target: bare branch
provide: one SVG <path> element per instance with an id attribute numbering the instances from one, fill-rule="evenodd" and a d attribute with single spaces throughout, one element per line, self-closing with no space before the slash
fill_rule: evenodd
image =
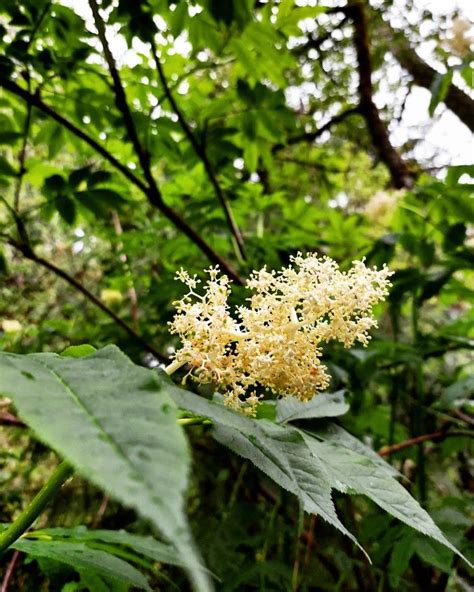
<path id="1" fill-rule="evenodd" d="M 154 199 L 152 191 L 148 188 L 147 184 L 119 161 L 98 142 L 73 123 L 54 110 L 41 99 L 38 94 L 33 94 L 24 89 L 14 82 L 9 80 L 0 78 L 0 86 L 11 92 L 42 111 L 91 147 L 97 153 L 109 162 L 113 167 L 119 171 L 134 185 L 142 191 L 150 203 L 160 211 L 203 252 L 210 261 L 220 266 L 225 273 L 238 284 L 243 285 L 244 281 L 237 273 L 228 262 L 223 259 L 181 216 L 161 200 Z"/>
<path id="2" fill-rule="evenodd" d="M 14 573 L 16 567 L 18 563 L 20 556 L 20 551 L 15 550 L 8 565 L 1 584 L 0 592 L 8 592 L 9 587 L 11 579 Z"/>
<path id="3" fill-rule="evenodd" d="M 89 5 L 93 14 L 94 21 L 103 50 L 105 59 L 107 63 L 113 82 L 116 104 L 123 117 L 124 123 L 130 140 L 133 146 L 139 161 L 152 196 L 152 200 L 158 203 L 162 201 L 162 197 L 156 182 L 151 172 L 150 159 L 148 154 L 142 145 L 137 132 L 131 111 L 126 98 L 125 91 L 114 58 L 112 54 L 106 37 L 105 24 L 100 14 L 98 5 L 96 0 L 89 0 Z"/>
<path id="4" fill-rule="evenodd" d="M 158 74 L 166 97 L 177 116 L 180 124 L 185 134 L 193 148 L 196 154 L 201 160 L 204 166 L 205 170 L 217 197 L 222 207 L 229 227 L 233 235 L 241 258 L 245 260 L 246 258 L 244 243 L 242 235 L 233 215 L 232 211 L 212 165 L 208 157 L 204 146 L 198 140 L 187 122 L 172 93 L 167 81 L 162 65 L 158 56 L 155 42 L 152 37 L 150 41 L 153 56 Z"/>
<path id="5" fill-rule="evenodd" d="M 152 173 L 149 155 L 142 145 L 137 132 L 131 111 L 128 104 L 124 88 L 106 36 L 105 24 L 100 14 L 98 5 L 96 0 L 89 0 L 90 6 L 109 70 L 113 81 L 117 106 L 122 115 L 129 137 L 133 145 L 148 185 L 147 195 L 150 202 L 172 220 L 178 228 L 183 229 L 182 219 L 177 225 L 177 214 L 165 206 L 157 183 Z M 191 230 L 200 247 L 217 262 L 220 266 L 224 265 L 228 274 L 239 283 L 243 283 L 230 266 L 219 257 L 211 248 L 201 238 L 198 234 L 188 227 L 188 234 Z M 240 242 L 238 242 L 239 248 L 242 244 L 240 233 L 231 215 L 228 219 L 232 225 L 232 232 L 237 231 Z M 159 73 L 161 69 L 155 49 L 154 57 Z M 220 191 L 220 187 L 214 175 L 212 176 L 216 183 L 213 188 Z M 222 193 L 223 207 L 227 201 Z M 226 216 L 229 212 L 225 208 Z M 185 119 L 181 118 L 181 124 Z"/>
<path id="6" fill-rule="evenodd" d="M 448 431 L 446 428 L 430 434 L 426 434 L 411 438 L 405 441 L 390 446 L 386 446 L 380 449 L 378 453 L 381 456 L 388 456 L 394 453 L 427 441 L 439 442 L 449 437 L 474 437 L 473 433 L 467 430 L 454 430 Z"/>
<path id="7" fill-rule="evenodd" d="M 136 342 L 143 346 L 144 349 L 161 361 L 167 362 L 168 358 L 152 346 L 114 312 L 108 307 L 96 296 L 77 280 L 62 269 L 51 262 L 43 258 L 35 253 L 31 245 L 23 225 L 23 230 L 18 232 L 22 235 L 21 242 L 10 241 L 10 244 L 26 258 L 32 261 L 51 272 L 74 288 L 84 296 L 98 308 L 108 316 L 132 338 Z"/>
<path id="8" fill-rule="evenodd" d="M 5 425 L 13 427 L 26 427 L 26 424 L 14 415 L 7 411 L 0 411 L 0 425 Z"/>
<path id="9" fill-rule="evenodd" d="M 426 88 L 431 91 L 433 85 L 440 73 L 423 61 L 411 47 L 408 41 L 400 31 L 395 31 L 391 30 L 391 37 L 395 39 L 390 48 L 393 54 L 400 64 L 412 77 L 415 84 Z M 461 121 L 474 133 L 474 100 L 459 88 L 451 83 L 446 96 L 443 101 L 447 107 L 449 109 L 458 116 Z"/>
<path id="10" fill-rule="evenodd" d="M 19 211 L 21 191 L 24 177 L 26 170 L 25 166 L 27 145 L 31 122 L 32 110 L 32 105 L 27 102 L 26 107 L 27 111 L 24 124 L 22 143 L 18 157 L 19 167 L 19 172 L 14 194 L 14 204 L 13 208 L 17 213 Z M 30 77 L 28 73 L 27 77 L 28 87 L 30 91 Z"/>
<path id="11" fill-rule="evenodd" d="M 358 106 L 347 109 L 336 115 L 318 129 L 314 131 L 296 135 L 288 138 L 285 144 L 278 144 L 273 147 L 272 152 L 273 154 L 285 148 L 286 146 L 296 144 L 300 142 L 313 142 L 327 131 L 328 131 L 335 125 L 343 121 L 349 116 L 357 114 L 361 114 L 361 108 Z"/>
<path id="12" fill-rule="evenodd" d="M 129 169 L 121 163 L 97 141 L 86 133 L 72 122 L 67 119 L 44 102 L 37 93 L 35 94 L 29 92 L 11 80 L 4 79 L 0 79 L 0 86 L 11 92 L 33 106 L 39 109 L 77 137 L 89 145 L 95 152 L 99 154 L 111 164 L 114 168 L 118 170 L 133 184 L 146 194 L 148 190 L 147 185 Z"/>

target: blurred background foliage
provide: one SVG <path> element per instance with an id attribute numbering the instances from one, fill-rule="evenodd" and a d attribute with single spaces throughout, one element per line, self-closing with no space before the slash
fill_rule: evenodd
<path id="1" fill-rule="evenodd" d="M 435 15 L 415 3 L 391 0 L 316 3 L 293 0 L 144 0 L 92 1 L 2 0 L 0 12 L 0 349 L 13 352 L 59 351 L 72 344 L 117 344 L 136 361 L 154 367 L 177 346 L 166 330 L 175 299 L 183 293 L 173 274 L 182 266 L 194 274 L 215 263 L 235 278 L 235 303 L 247 296 L 238 283 L 255 267 L 279 268 L 298 250 L 330 255 L 344 268 L 364 256 L 370 265 L 388 264 L 395 272 L 390 298 L 379 310 L 380 326 L 368 348 L 330 349 L 325 360 L 333 375 L 332 389 L 346 388 L 352 409 L 341 421 L 344 427 L 387 457 L 408 478 L 407 485 L 456 545 L 473 560 L 474 471 L 472 445 L 474 238 L 473 156 L 468 147 L 461 163 L 426 147 L 423 127 L 399 140 L 407 99 L 415 86 L 429 89 L 432 124 L 450 110 L 471 133 L 474 128 L 472 24 L 454 7 Z M 240 459 L 214 444 L 201 426 L 189 430 L 194 446 L 194 483 L 188 506 L 207 565 L 221 579 L 220 590 L 368 590 L 469 590 L 469 570 L 441 546 L 415 534 L 362 499 L 336 500 L 338 509 L 373 558 L 373 566 L 346 540 L 317 517 L 300 515 L 297 501 Z M 52 455 L 15 426 L 3 406 L 0 457 L 0 521 L 10 521 L 41 486 Z M 76 477 L 43 522 L 50 524 L 83 524 L 143 531 L 142 523 Z M 20 560 L 8 584 L 11 590 L 80 590 L 73 577 L 52 562 L 26 563 Z M 187 589 L 181 575 L 169 568 L 155 590 Z M 10 556 L 0 566 L 4 578 Z"/>

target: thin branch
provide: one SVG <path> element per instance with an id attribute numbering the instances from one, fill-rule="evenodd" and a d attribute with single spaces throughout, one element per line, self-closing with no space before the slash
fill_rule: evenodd
<path id="1" fill-rule="evenodd" d="M 96 529 L 97 529 L 101 522 L 105 514 L 109 504 L 110 498 L 107 494 L 104 494 L 101 503 L 97 512 L 92 522 L 91 527 L 91 528 Z"/>
<path id="2" fill-rule="evenodd" d="M 156 44 L 152 36 L 150 40 L 152 53 L 160 81 L 163 87 L 165 95 L 178 118 L 178 120 L 185 134 L 197 156 L 201 159 L 210 182 L 221 205 L 226 219 L 238 249 L 240 257 L 244 260 L 246 259 L 245 248 L 243 238 L 239 228 L 235 220 L 231 209 L 224 192 L 219 182 L 214 168 L 207 155 L 204 145 L 199 142 L 186 120 L 173 95 L 169 86 L 160 60 L 157 53 Z"/>
<path id="3" fill-rule="evenodd" d="M 387 129 L 381 118 L 373 99 L 372 70 L 368 24 L 366 8 L 364 0 L 352 0 L 350 5 L 354 26 L 354 42 L 356 51 L 359 77 L 359 85 L 360 107 L 367 123 L 368 130 L 374 146 L 380 158 L 390 171 L 393 185 L 397 188 L 409 188 L 413 186 L 414 178 L 408 167 L 391 143 Z"/>
<path id="4" fill-rule="evenodd" d="M 8 243 L 21 253 L 25 258 L 34 262 L 53 273 L 73 287 L 107 315 L 131 337 L 136 342 L 142 345 L 144 349 L 161 361 L 167 362 L 168 358 L 152 346 L 114 312 L 108 307 L 96 296 L 77 280 L 66 272 L 49 261 L 36 254 L 32 247 L 25 227 L 22 221 L 17 214 L 16 219 L 20 236 L 20 242 L 14 241 Z"/>
<path id="5" fill-rule="evenodd" d="M 5 572 L 1 585 L 0 592 L 8 592 L 10 582 L 20 557 L 20 551 L 15 550 Z"/>
<path id="6" fill-rule="evenodd" d="M 6 79 L 0 79 L 0 86 L 11 92 L 21 98 L 26 102 L 39 109 L 77 137 L 89 145 L 92 149 L 109 162 L 112 166 L 123 174 L 129 181 L 140 189 L 143 193 L 147 194 L 148 188 L 146 184 L 128 168 L 120 162 L 98 142 L 73 123 L 67 119 L 48 105 L 40 98 L 39 94 L 30 93 L 14 82 Z"/>
<path id="7" fill-rule="evenodd" d="M 426 88 L 431 92 L 434 84 L 438 77 L 442 75 L 423 60 L 418 55 L 410 45 L 409 41 L 402 31 L 393 29 L 387 23 L 383 23 L 387 29 L 387 37 L 394 42 L 390 44 L 390 50 L 393 54 L 399 63 L 410 75 L 416 85 Z M 474 131 L 474 100 L 462 90 L 452 83 L 451 83 L 443 101 L 447 108 L 451 110 L 473 133 Z"/>
<path id="8" fill-rule="evenodd" d="M 127 100 L 122 82 L 113 56 L 110 49 L 106 36 L 105 24 L 100 14 L 98 5 L 96 0 L 89 0 L 89 5 L 93 15 L 94 21 L 103 50 L 105 59 L 107 63 L 113 82 L 116 105 L 122 115 L 125 126 L 129 137 L 139 161 L 153 199 L 154 201 L 161 202 L 162 200 L 161 194 L 151 171 L 150 160 L 149 155 L 143 146 L 139 138 Z"/>
<path id="9" fill-rule="evenodd" d="M 123 267 L 124 274 L 128 283 L 128 296 L 130 304 L 130 312 L 133 323 L 133 328 L 136 329 L 138 325 L 139 315 L 138 302 L 138 298 L 133 276 L 130 264 L 129 266 L 128 256 L 124 250 L 123 242 L 119 241 L 116 246 L 117 251 L 119 256 L 119 260 Z M 112 221 L 116 236 L 119 237 L 123 234 L 123 230 L 119 214 L 118 214 L 117 210 L 112 210 Z"/>
<path id="10" fill-rule="evenodd" d="M 301 45 L 295 47 L 292 51 L 293 54 L 299 56 L 305 53 L 310 49 L 314 49 L 320 53 L 321 51 L 321 46 L 327 41 L 332 38 L 332 34 L 337 30 L 344 26 L 348 21 L 350 17 L 349 11 L 348 13 L 343 14 L 343 18 L 336 24 L 335 24 L 322 35 L 320 37 L 316 37 L 310 34 L 308 36 L 308 40 Z M 326 12 L 323 14 L 330 14 L 330 12 Z"/>
<path id="11" fill-rule="evenodd" d="M 14 209 L 17 213 L 19 211 L 21 190 L 24 176 L 26 172 L 25 162 L 26 160 L 26 153 L 31 122 L 32 110 L 32 105 L 28 102 L 26 106 L 27 110 L 23 132 L 23 138 L 21 147 L 18 158 L 19 166 L 19 172 L 14 194 Z M 30 78 L 28 74 L 28 86 L 30 91 Z"/>
<path id="12" fill-rule="evenodd" d="M 33 28 L 25 49 L 27 51 L 33 42 L 36 35 L 51 7 L 53 1 L 48 1 L 45 5 L 40 15 Z"/>
<path id="13" fill-rule="evenodd" d="M 0 411 L 0 425 L 5 425 L 15 427 L 22 427 L 22 428 L 26 427 L 26 424 L 16 416 L 7 411 Z"/>
<path id="14" fill-rule="evenodd" d="M 33 253 L 29 254 L 25 254 L 25 257 L 33 261 L 39 265 L 50 271 L 73 287 L 107 315 L 130 336 L 133 340 L 141 345 L 149 352 L 159 360 L 164 362 L 169 361 L 167 357 L 152 346 L 114 312 L 109 308 L 96 296 L 78 281 L 73 277 L 60 268 L 56 266 L 51 262 Z"/>
<path id="15" fill-rule="evenodd" d="M 105 58 L 112 78 L 115 91 L 116 104 L 123 117 L 124 123 L 128 134 L 138 158 L 148 186 L 148 197 L 149 201 L 163 212 L 167 211 L 172 220 L 176 220 L 176 213 L 172 211 L 164 204 L 160 190 L 156 181 L 152 173 L 149 154 L 144 148 L 138 135 L 130 108 L 128 104 L 124 88 L 117 68 L 116 63 L 107 40 L 106 33 L 105 24 L 100 14 L 98 5 L 96 0 L 89 0 L 89 5 L 92 11 L 95 24 L 104 53 Z M 154 57 L 158 71 L 160 71 L 161 66 L 157 60 L 156 47 L 153 58 Z M 205 245 L 207 249 L 211 248 L 199 237 L 201 244 Z M 234 222 L 232 228 L 233 233 L 237 227 Z M 230 216 L 230 224 L 234 221 L 231 214 Z M 231 270 L 235 280 L 240 278 L 235 277 L 235 273 Z M 222 266 L 222 261 L 220 257 L 218 263 Z M 222 193 L 222 198 L 226 204 L 225 198 Z M 230 266 L 226 265 L 228 271 Z M 154 42 L 151 47 L 155 47 Z M 239 247 L 243 243 L 239 242 Z M 193 233 L 198 237 L 197 233 Z M 213 255 L 217 255 L 212 251 Z M 217 182 L 217 187 L 220 188 Z"/>
<path id="16" fill-rule="evenodd" d="M 459 409 L 454 409 L 453 412 L 456 417 L 460 419 L 464 422 L 472 426 L 474 426 L 474 417 L 466 413 Z"/>
<path id="17" fill-rule="evenodd" d="M 123 174 L 130 182 L 141 190 L 151 204 L 173 223 L 176 228 L 182 232 L 207 256 L 210 261 L 219 265 L 226 274 L 238 284 L 243 285 L 244 281 L 237 273 L 228 262 L 223 259 L 180 215 L 162 201 L 153 200 L 152 194 L 146 183 L 120 162 L 107 150 L 103 146 L 73 123 L 54 110 L 41 99 L 39 95 L 30 93 L 12 81 L 0 78 L 0 86 L 11 92 L 39 109 L 87 144 L 97 153 L 109 162 L 112 166 Z"/>
<path id="18" fill-rule="evenodd" d="M 386 446 L 380 449 L 377 453 L 381 456 L 388 456 L 394 453 L 416 445 L 422 444 L 424 442 L 428 441 L 439 442 L 449 437 L 474 437 L 474 433 L 467 430 L 453 430 L 449 431 L 446 429 L 442 429 L 430 434 L 426 434 L 414 437 L 402 442 L 390 446 Z"/>
<path id="19" fill-rule="evenodd" d="M 287 139 L 285 144 L 276 144 L 272 149 L 273 154 L 283 149 L 287 146 L 296 144 L 300 142 L 313 142 L 323 134 L 334 126 L 343 121 L 348 117 L 357 114 L 361 114 L 361 108 L 358 106 L 352 107 L 345 110 L 336 115 L 318 129 L 311 132 L 307 132 L 293 136 L 291 136 Z"/>

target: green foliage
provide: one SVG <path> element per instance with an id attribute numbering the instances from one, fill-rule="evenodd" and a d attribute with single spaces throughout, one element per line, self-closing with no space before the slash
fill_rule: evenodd
<path id="1" fill-rule="evenodd" d="M 450 157 L 427 146 L 425 129 L 405 129 L 403 113 L 412 84 L 428 87 L 434 125 L 442 102 L 472 130 L 472 56 L 455 33 L 455 12 L 446 6 L 446 17 L 411 7 L 409 13 L 393 0 L 365 4 L 372 86 L 382 125 L 408 139 L 398 150 L 408 166 L 408 182 L 395 177 L 386 150 L 360 101 L 361 66 L 356 61 L 355 11 L 301 2 L 103 0 L 99 6 L 125 97 L 125 108 L 88 8 L 58 0 L 3 0 L 0 7 L 0 391 L 7 397 L 0 402 L 0 521 L 10 524 L 28 507 L 60 455 L 72 462 L 79 476 L 66 484 L 41 520 L 51 528 L 30 531 L 14 545 L 21 553 L 8 586 L 26 591 L 65 590 L 187 589 L 190 571 L 203 590 L 210 586 L 204 565 L 215 575 L 217 590 L 425 591 L 466 589 L 471 572 L 452 552 L 453 545 L 472 562 L 474 558 L 470 533 L 474 511 L 472 503 L 473 282 L 473 167 L 469 160 L 439 169 Z M 198 386 L 183 370 L 186 392 L 155 368 L 179 346 L 166 327 L 182 289 L 172 278 L 181 266 L 195 274 L 214 264 L 244 280 L 254 268 L 279 269 L 298 251 L 329 255 L 345 269 L 365 255 L 368 265 L 389 265 L 395 272 L 388 302 L 377 310 L 379 325 L 367 349 L 330 347 L 323 358 L 333 379 L 329 390 L 306 404 L 265 399 L 253 419 L 237 415 L 209 398 L 218 385 Z M 436 75 L 420 57 L 426 53 L 447 73 Z M 232 305 L 244 304 L 247 291 L 236 285 Z M 0 557 L 1 578 L 12 558 L 11 550 Z M 357 540 L 373 560 L 371 566 L 350 540 Z M 157 531 L 170 543 L 156 541 Z"/>
<path id="2" fill-rule="evenodd" d="M 52 354 L 32 354 L 26 358 L 12 354 L 1 354 L 0 359 L 1 370 L 0 393 L 12 397 L 19 412 L 41 439 L 66 458 L 80 473 L 152 522 L 176 547 L 183 563 L 193 575 L 198 589 L 205 589 L 205 577 L 200 575 L 199 560 L 194 551 L 183 510 L 189 461 L 187 446 L 181 428 L 176 424 L 177 410 L 169 396 L 152 371 L 135 366 L 117 349 L 112 346 L 85 357 L 62 357 Z M 50 422 L 53 414 L 59 421 Z"/>
<path id="3" fill-rule="evenodd" d="M 172 400 L 182 409 L 212 421 L 214 438 L 251 462 L 283 488 L 296 495 L 305 511 L 318 515 L 357 543 L 354 537 L 339 520 L 331 496 L 332 490 L 364 494 L 383 509 L 413 528 L 433 538 L 455 552 L 455 548 L 444 536 L 428 515 L 400 484 L 395 481 L 393 468 L 339 427 L 326 422 L 309 431 L 263 419 L 247 418 L 223 406 L 176 387 L 166 375 L 134 366 L 113 346 L 82 357 L 59 357 L 52 354 L 35 354 L 25 357 L 9 354 L 0 354 L 1 377 L 0 392 L 13 398 L 19 412 L 41 439 L 55 449 L 77 468 L 78 472 L 154 523 L 175 546 L 179 563 L 189 569 L 197 589 L 211 589 L 195 565 L 182 511 L 182 501 L 177 494 L 185 489 L 186 463 L 182 436 L 176 424 L 177 417 Z M 52 529 L 36 533 L 38 540 L 17 542 L 14 547 L 34 557 L 44 557 L 72 565 L 79 573 L 92 571 L 95 577 L 115 576 L 122 582 L 145 589 L 150 589 L 138 572 L 116 557 L 108 557 L 96 544 L 93 551 L 89 548 L 91 540 L 126 545 L 155 560 L 173 559 L 174 554 L 153 541 L 127 534 L 76 530 Z M 288 406 L 285 400 L 277 404 L 278 420 L 322 418 L 347 412 L 340 394 L 322 395 L 318 406 L 313 403 Z M 397 544 L 409 555 L 410 546 L 402 541 Z M 57 420 L 52 426 L 49 418 L 53 412 Z M 119 417 L 126 419 L 127 427 L 120 425 Z M 51 536 L 68 539 L 51 541 Z"/>

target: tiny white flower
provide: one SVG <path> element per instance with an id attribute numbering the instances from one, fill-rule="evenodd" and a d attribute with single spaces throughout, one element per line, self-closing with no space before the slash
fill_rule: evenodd
<path id="1" fill-rule="evenodd" d="M 347 348 L 357 341 L 366 346 L 370 338 L 368 331 L 378 325 L 372 315 L 373 306 L 384 299 L 388 292 L 390 271 L 385 266 L 380 270 L 366 267 L 363 261 L 354 261 L 350 271 L 341 272 L 333 260 L 313 254 L 303 255 L 298 253 L 287 267 L 277 272 L 264 269 L 253 272 L 246 284 L 251 292 L 247 306 L 239 306 L 232 317 L 227 301 L 230 293 L 229 280 L 225 275 L 219 276 L 217 267 L 206 271 L 210 277 L 205 284 L 203 295 L 195 294 L 196 280 L 182 270 L 177 277 L 189 287 L 189 292 L 175 304 L 177 311 L 170 325 L 171 332 L 179 335 L 183 346 L 175 353 L 172 370 L 188 363 L 199 381 L 216 384 L 223 392 L 225 404 L 251 414 L 255 412 L 259 397 L 256 390 L 269 390 L 283 397 L 294 396 L 305 402 L 329 385 L 330 378 L 320 360 L 322 345 L 331 340 L 339 340 Z"/>

